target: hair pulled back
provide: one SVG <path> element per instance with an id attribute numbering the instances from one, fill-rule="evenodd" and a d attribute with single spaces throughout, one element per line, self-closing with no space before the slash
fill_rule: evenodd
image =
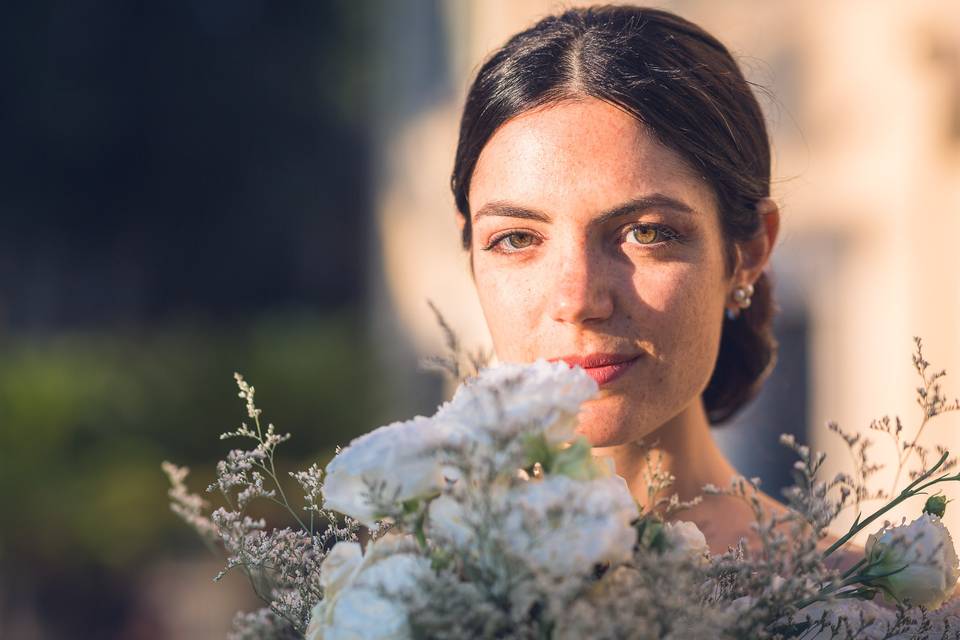
<path id="1" fill-rule="evenodd" d="M 714 189 L 724 238 L 727 275 L 733 273 L 737 244 L 763 231 L 756 204 L 770 194 L 770 146 L 764 118 L 755 95 L 726 47 L 700 27 L 669 12 L 632 6 L 604 6 L 572 9 L 543 19 L 511 38 L 482 65 L 468 93 L 461 121 L 451 185 L 459 213 L 465 217 L 462 242 L 468 250 L 471 243 L 470 181 L 480 153 L 495 131 L 510 119 L 538 107 L 572 99 L 591 97 L 606 101 L 634 116 L 662 144 L 678 153 Z M 711 425 L 727 420 L 755 396 L 775 362 L 777 343 L 772 333 L 773 303 L 768 275 L 763 273 L 756 283 L 752 303 L 736 320 L 724 318 L 718 360 L 702 397 Z"/>

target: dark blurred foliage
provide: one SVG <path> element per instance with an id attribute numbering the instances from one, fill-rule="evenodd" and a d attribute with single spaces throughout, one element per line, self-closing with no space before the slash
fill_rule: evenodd
<path id="1" fill-rule="evenodd" d="M 214 476 L 213 464 L 231 447 L 251 445 L 238 440 L 220 441 L 218 435 L 249 421 L 230 372 L 240 370 L 257 388 L 257 400 L 265 419 L 294 437 L 279 448 L 278 465 L 284 471 L 305 468 L 315 461 L 325 465 L 335 446 L 383 421 L 383 398 L 364 337 L 353 315 L 264 318 L 249 327 L 214 330 L 192 326 L 109 334 L 70 333 L 43 340 L 29 339 L 5 345 L 0 370 L 0 404 L 4 409 L 4 428 L 0 428 L 0 451 L 6 452 L 0 470 L 0 486 L 8 487 L 0 514 L 4 574 L 9 578 L 6 596 L 18 605 L 39 608 L 58 637 L 106 637 L 129 622 L 124 617 L 137 606 L 136 573 L 159 555 L 180 550 L 205 553 L 196 535 L 167 510 L 166 481 L 158 466 L 165 458 L 191 467 L 190 486 L 201 494 Z M 282 514 L 267 513 L 278 526 L 286 524 Z M 287 494 L 298 495 L 291 481 Z"/>
<path id="2" fill-rule="evenodd" d="M 213 477 L 212 464 L 230 448 L 251 446 L 245 440 L 218 441 L 219 433 L 235 430 L 242 421 L 250 423 L 231 374 L 238 369 L 257 387 L 257 401 L 265 413 L 262 419 L 295 436 L 279 450 L 285 465 L 298 467 L 331 456 L 333 446 L 372 426 L 382 408 L 378 401 L 376 378 L 364 338 L 349 315 L 342 316 L 264 319 L 252 326 L 214 331 L 176 326 L 160 331 L 106 335 L 68 334 L 44 341 L 28 340 L 6 347 L 0 370 L 0 399 L 6 424 L 29 427 L 0 430 L 0 450 L 13 453 L 0 470 L 0 485 L 19 489 L 7 495 L 0 515 L 6 552 L 16 556 L 33 553 L 42 562 L 92 558 L 109 565 L 123 564 L 143 550 L 145 544 L 156 545 L 181 526 L 166 514 L 166 482 L 158 466 L 165 459 L 195 467 L 193 483 L 200 492 Z M 167 532 L 156 531 L 160 519 Z M 361 404 L 356 390 L 363 389 Z"/>
<path id="3" fill-rule="evenodd" d="M 375 2 L 211 0 L 152 2 L 106 1 L 4 3 L 0 20 L 0 53 L 2 150 L 0 164 L 0 325 L 15 329 L 158 321 L 186 310 L 222 317 L 280 305 L 326 307 L 362 300 L 364 233 L 368 208 L 366 95 L 373 71 Z"/>
<path id="4" fill-rule="evenodd" d="M 281 467 L 290 470 L 328 459 L 333 446 L 382 422 L 388 410 L 364 326 L 371 201 L 370 93 L 376 79 L 379 2 L 214 0 L 161 2 L 103 1 L 4 3 L 0 10 L 0 446 L 0 482 L 5 489 L 0 517 L 0 638 L 18 618 L 31 617 L 39 637 L 120 638 L 142 610 L 135 587 L 139 570 L 161 555 L 204 551 L 197 538 L 168 511 L 162 459 L 194 467 L 191 485 L 201 491 L 213 477 L 212 465 L 234 444 L 216 437 L 247 419 L 231 373 L 241 371 L 254 386 L 265 418 L 294 438 L 281 447 Z"/>

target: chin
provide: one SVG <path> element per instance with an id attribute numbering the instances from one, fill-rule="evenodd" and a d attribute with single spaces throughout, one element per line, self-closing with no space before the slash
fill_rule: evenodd
<path id="1" fill-rule="evenodd" d="M 591 400 L 584 404 L 578 417 L 578 433 L 585 435 L 594 447 L 607 447 L 625 444 L 642 439 L 654 431 L 656 424 L 637 410 L 631 408 L 623 397 L 610 396 Z"/>

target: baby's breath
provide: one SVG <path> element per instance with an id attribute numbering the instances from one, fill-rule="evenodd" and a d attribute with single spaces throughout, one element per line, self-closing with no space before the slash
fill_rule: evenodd
<path id="1" fill-rule="evenodd" d="M 319 504 L 322 493 L 321 472 L 316 463 L 305 471 L 290 473 L 303 490 L 303 505 L 297 508 L 289 501 L 279 480 L 275 462 L 276 448 L 290 438 L 290 434 L 279 434 L 271 423 L 264 430 L 261 425 L 262 412 L 255 404 L 255 389 L 239 374 L 234 374 L 240 397 L 245 401 L 247 416 L 253 421 L 254 429 L 242 422 L 238 429 L 220 435 L 221 439 L 249 440 L 250 448 L 233 448 L 216 466 L 216 477 L 206 490 L 219 493 L 226 504 L 210 512 L 210 501 L 189 492 L 184 483 L 188 470 L 165 462 L 163 468 L 171 483 L 171 508 L 206 540 L 218 543 L 226 554 L 226 565 L 214 579 L 218 580 L 231 571 L 238 570 L 247 576 L 253 590 L 266 606 L 257 612 L 237 615 L 231 638 L 283 639 L 304 637 L 312 608 L 321 600 L 320 567 L 327 551 L 339 540 L 356 540 L 360 527 L 356 521 L 323 509 Z M 264 520 L 247 515 L 248 506 L 259 499 L 282 506 L 297 522 L 297 528 L 271 529 Z M 317 520 L 325 525 L 317 531 Z"/>
<path id="2" fill-rule="evenodd" d="M 910 597 L 884 605 L 880 598 L 909 592 L 910 583 L 897 583 L 898 571 L 923 568 L 953 587 L 956 553 L 937 514 L 895 527 L 882 518 L 897 505 L 960 479 L 947 450 L 917 444 L 931 418 L 960 408 L 946 400 L 939 383 L 945 372 L 931 374 L 917 338 L 914 364 L 924 383 L 916 391 L 922 416 L 917 430 L 909 431 L 899 417 L 875 420 L 869 429 L 894 445 L 898 470 L 910 483 L 885 492 L 870 486 L 882 466 L 872 461 L 873 439 L 827 424 L 849 449 L 852 471 L 823 477 L 825 456 L 785 434 L 780 442 L 794 453 L 793 486 L 783 492 L 787 510 L 766 512 L 758 478 L 735 477 L 727 487 L 704 485 L 703 495 L 684 503 L 670 491 L 676 479 L 665 467 L 657 446 L 641 447 L 647 493 L 637 506 L 623 481 L 591 457 L 589 443 L 574 434 L 577 410 L 596 388 L 584 373 L 546 362 L 482 370 L 478 360 L 455 354 L 444 362 L 451 375 L 469 374 L 453 399 L 432 417 L 388 425 L 353 442 L 324 470 L 317 465 L 284 475 L 296 481 L 304 498 L 295 508 L 283 491 L 275 465 L 275 449 L 290 437 L 262 424 L 253 389 L 238 373 L 234 376 L 250 422 L 220 436 L 249 444 L 228 451 L 208 489 L 221 495 L 224 505 L 217 508 L 186 488 L 187 469 L 164 462 L 172 509 L 206 540 L 220 543 L 227 559 L 218 579 L 230 571 L 243 571 L 265 607 L 236 617 L 231 638 L 320 639 L 342 631 L 351 637 L 573 639 L 787 638 L 826 639 L 960 638 L 960 602 L 953 600 L 934 612 L 910 605 Z M 752 537 L 710 557 L 704 537 L 692 523 L 668 522 L 664 519 L 715 495 L 742 501 L 753 513 Z M 286 508 L 297 525 L 278 529 L 246 512 L 254 501 L 267 501 Z M 867 527 L 881 527 L 860 560 L 836 561 L 852 538 Z M 847 533 L 828 546 L 827 529 L 846 508 L 858 513 Z M 370 525 L 364 532 L 358 520 L 323 507 L 332 503 Z M 949 593 L 926 590 L 922 593 L 935 605 Z M 444 324 L 448 347 L 460 349 L 455 334 Z M 943 496 L 931 509 L 940 515 L 949 501 Z"/>

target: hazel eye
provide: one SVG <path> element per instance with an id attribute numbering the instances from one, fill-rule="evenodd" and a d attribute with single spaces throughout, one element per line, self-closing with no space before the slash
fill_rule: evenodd
<path id="1" fill-rule="evenodd" d="M 629 229 L 627 236 L 628 241 L 632 240 L 636 244 L 652 244 L 656 242 L 661 232 L 659 228 L 654 227 L 647 225 L 637 225 Z"/>
<path id="2" fill-rule="evenodd" d="M 687 242 L 684 234 L 678 232 L 671 227 L 665 225 L 653 223 L 634 223 L 626 227 L 621 233 L 622 242 L 643 247 L 650 251 L 666 249 L 672 245 Z"/>
<path id="3" fill-rule="evenodd" d="M 517 233 L 513 233 L 501 239 L 501 241 L 511 249 L 523 249 L 533 245 L 533 238 L 531 234 Z"/>
<path id="4" fill-rule="evenodd" d="M 504 254 L 515 253 L 527 249 L 536 244 L 538 239 L 536 235 L 532 233 L 520 231 L 512 231 L 493 237 L 483 249 L 487 251 L 493 251 Z"/>

